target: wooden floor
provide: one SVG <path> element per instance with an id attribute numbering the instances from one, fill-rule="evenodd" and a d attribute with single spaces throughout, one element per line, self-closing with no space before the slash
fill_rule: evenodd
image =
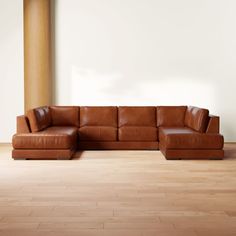
<path id="1" fill-rule="evenodd" d="M 0 236 L 7 236 L 133 236 L 231 236 L 236 236 L 236 145 L 228 145 L 226 147 L 226 159 L 221 161 L 214 160 L 210 161 L 166 161 L 159 151 L 88 151 L 81 153 L 77 153 L 76 158 L 70 161 L 15 161 L 11 159 L 11 150 L 10 146 L 0 147 Z"/>

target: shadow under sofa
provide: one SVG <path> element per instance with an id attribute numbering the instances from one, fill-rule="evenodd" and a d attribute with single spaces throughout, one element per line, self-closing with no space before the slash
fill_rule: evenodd
<path id="1" fill-rule="evenodd" d="M 45 106 L 29 110 L 26 114 L 17 117 L 17 133 L 13 135 L 12 142 L 13 147 L 12 156 L 15 159 L 70 159 L 77 150 L 153 150 L 160 150 L 167 159 L 222 159 L 224 155 L 223 147 L 224 143 L 224 138 L 219 132 L 219 117 L 210 115 L 207 109 L 189 106 L 145 106 L 141 107 L 127 106 L 102 106 L 98 107 L 86 106 Z"/>

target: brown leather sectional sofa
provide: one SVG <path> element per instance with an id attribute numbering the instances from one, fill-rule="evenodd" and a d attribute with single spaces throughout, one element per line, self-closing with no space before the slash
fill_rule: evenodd
<path id="1" fill-rule="evenodd" d="M 46 106 L 33 109 L 27 112 L 27 115 L 17 116 L 17 133 L 13 136 L 12 143 L 13 147 L 12 156 L 15 159 L 70 159 L 77 149 L 107 149 L 114 150 L 118 149 L 133 150 L 156 150 L 160 149 L 167 159 L 222 159 L 224 155 L 223 147 L 224 143 L 223 137 L 219 132 L 219 117 L 209 115 L 209 110 L 195 107 L 179 106 L 137 107 L 114 106 L 106 107 L 87 107 L 65 106 Z"/>

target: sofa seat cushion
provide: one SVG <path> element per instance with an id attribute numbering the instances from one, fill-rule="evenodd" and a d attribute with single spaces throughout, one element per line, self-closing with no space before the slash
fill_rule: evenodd
<path id="1" fill-rule="evenodd" d="M 14 148 L 17 149 L 71 149 L 75 147 L 77 142 L 76 143 L 77 135 L 77 128 L 75 127 L 58 127 L 54 126 L 56 127 L 50 127 L 42 131 L 34 133 L 18 134 L 14 135 L 13 138 L 12 143 Z"/>
<path id="2" fill-rule="evenodd" d="M 200 133 L 186 127 L 180 128 L 171 128 L 161 127 L 159 130 L 159 137 L 161 149 L 163 147 L 166 149 L 222 149 L 223 147 L 224 139 L 223 141 L 223 136 L 219 134 L 212 134 Z"/>
<path id="3" fill-rule="evenodd" d="M 85 126 L 80 128 L 79 129 L 79 140 L 84 141 L 117 141 L 117 128 L 106 126 Z"/>
<path id="4" fill-rule="evenodd" d="M 119 127 L 118 135 L 119 141 L 157 141 L 157 136 L 158 138 L 157 132 L 157 128 L 153 127 L 137 126 L 124 126 L 120 128 Z"/>

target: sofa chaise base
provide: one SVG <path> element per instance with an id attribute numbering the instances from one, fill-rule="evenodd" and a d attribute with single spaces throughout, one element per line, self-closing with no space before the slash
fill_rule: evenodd
<path id="1" fill-rule="evenodd" d="M 223 159 L 224 155 L 224 150 L 160 150 L 167 160 L 173 160 L 196 159 L 202 159 L 215 160 L 219 160 Z"/>
<path id="2" fill-rule="evenodd" d="M 59 150 L 61 149 L 53 150 L 47 150 L 29 149 L 13 149 L 12 152 L 12 158 L 16 160 L 17 159 L 52 159 L 63 160 L 67 160 L 71 159 L 75 151 L 76 150 Z"/>

